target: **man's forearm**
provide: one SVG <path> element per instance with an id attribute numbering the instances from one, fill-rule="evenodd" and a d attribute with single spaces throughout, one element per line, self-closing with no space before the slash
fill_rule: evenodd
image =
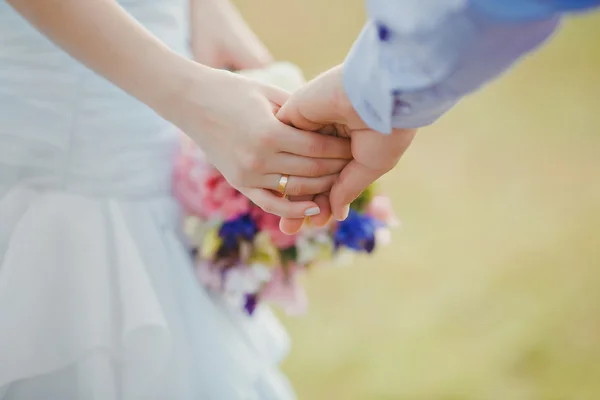
<path id="1" fill-rule="evenodd" d="M 536 48 L 548 38 L 557 26 L 561 13 L 600 4 L 600 0 L 575 0 L 561 7 L 540 6 L 541 2 L 529 0 L 508 0 L 500 2 L 496 0 L 408 0 L 401 2 L 390 0 L 368 0 L 369 21 L 346 60 L 344 78 L 346 90 L 356 110 L 369 126 L 381 132 L 388 133 L 394 128 L 414 128 L 430 124 L 442 115 L 465 95 L 474 91 L 506 70 L 524 55 Z"/>

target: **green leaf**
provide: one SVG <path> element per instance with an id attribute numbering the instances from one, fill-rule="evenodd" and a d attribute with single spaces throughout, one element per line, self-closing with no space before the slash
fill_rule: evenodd
<path id="1" fill-rule="evenodd" d="M 293 246 L 286 249 L 280 250 L 281 260 L 282 258 L 282 262 L 285 266 L 291 262 L 295 262 L 297 258 L 298 254 L 297 253 L 297 247 Z"/>
<path id="2" fill-rule="evenodd" d="M 351 208 L 359 212 L 364 212 L 368 206 L 371 202 L 375 194 L 375 189 L 374 185 L 370 185 L 367 189 L 360 194 L 357 199 L 354 200 L 351 204 Z"/>

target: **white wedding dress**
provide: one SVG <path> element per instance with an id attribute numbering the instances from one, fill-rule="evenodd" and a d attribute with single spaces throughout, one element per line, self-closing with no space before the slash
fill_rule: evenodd
<path id="1" fill-rule="evenodd" d="M 188 253 L 179 236 L 179 208 L 170 194 L 172 161 L 178 133 L 146 107 L 79 64 L 37 32 L 6 3 L 0 0 L 0 400 L 286 400 L 294 397 L 285 378 L 279 372 L 278 365 L 290 346 L 285 332 L 268 309 L 260 309 L 252 319 L 211 298 L 197 284 Z M 181 53 L 187 53 L 187 0 L 122 0 L 120 4 L 163 41 Z"/>

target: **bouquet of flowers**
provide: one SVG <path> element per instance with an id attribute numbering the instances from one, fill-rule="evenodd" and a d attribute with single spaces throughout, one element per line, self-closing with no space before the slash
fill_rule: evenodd
<path id="1" fill-rule="evenodd" d="M 319 263 L 336 261 L 341 255 L 360 252 L 371 253 L 378 246 L 390 240 L 389 228 L 397 224 L 389 198 L 375 195 L 373 186 L 365 191 L 352 204 L 348 218 L 342 222 L 335 221 L 325 228 L 306 226 L 296 235 L 286 235 L 279 230 L 279 217 L 265 212 L 228 184 L 220 172 L 206 161 L 201 151 L 186 137 L 182 136 L 181 147 L 175 162 L 174 175 L 174 194 L 185 211 L 184 230 L 189 241 L 198 279 L 207 289 L 252 315 L 258 304 L 263 301 L 281 306 L 288 314 L 300 314 L 306 311 L 307 298 L 298 281 L 298 275 Z M 263 70 L 246 71 L 247 76 L 291 90 L 296 89 L 304 81 L 301 73 L 294 65 L 282 63 Z"/>

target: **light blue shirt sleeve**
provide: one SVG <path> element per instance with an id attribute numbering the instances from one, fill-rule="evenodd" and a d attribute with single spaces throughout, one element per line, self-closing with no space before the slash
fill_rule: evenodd
<path id="1" fill-rule="evenodd" d="M 600 5 L 599 0 L 367 0 L 368 21 L 346 59 L 343 73 L 344 87 L 355 109 L 368 126 L 383 133 L 390 133 L 393 128 L 417 128 L 431 124 L 465 96 L 501 74 L 523 56 L 539 46 L 551 35 L 558 25 L 562 12 L 583 11 Z"/>

